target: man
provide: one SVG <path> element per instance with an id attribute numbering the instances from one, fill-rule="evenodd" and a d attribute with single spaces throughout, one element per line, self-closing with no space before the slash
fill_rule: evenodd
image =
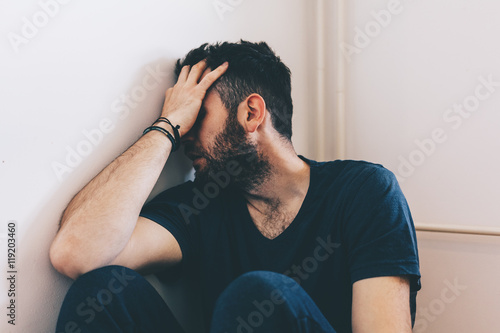
<path id="1" fill-rule="evenodd" d="M 167 91 L 161 116 L 136 143 L 110 164 L 76 195 L 66 209 L 50 252 L 51 261 L 58 271 L 76 280 L 66 297 L 59 318 L 57 332 L 72 330 L 86 332 L 181 332 L 179 325 L 154 289 L 138 273 L 159 272 L 178 265 L 198 278 L 201 286 L 206 327 L 209 332 L 316 332 L 397 333 L 410 332 L 414 321 L 416 292 L 421 288 L 415 231 L 408 206 L 393 174 L 379 165 L 361 161 L 317 162 L 297 155 L 291 142 L 292 101 L 289 70 L 265 43 L 242 42 L 205 45 L 191 51 L 176 66 L 177 83 Z M 196 171 L 195 180 L 167 190 L 143 206 L 170 154 L 179 144 L 181 139 Z"/>

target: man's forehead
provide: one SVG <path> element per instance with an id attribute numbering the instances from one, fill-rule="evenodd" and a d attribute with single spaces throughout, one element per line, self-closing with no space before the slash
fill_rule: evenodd
<path id="1" fill-rule="evenodd" d="M 202 102 L 202 105 L 206 110 L 207 106 L 216 107 L 223 106 L 223 104 L 217 91 L 211 87 L 207 92 Z"/>

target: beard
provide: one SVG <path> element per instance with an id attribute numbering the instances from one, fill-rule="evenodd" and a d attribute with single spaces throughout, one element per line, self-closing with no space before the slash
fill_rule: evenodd
<path id="1" fill-rule="evenodd" d="M 237 171 L 227 175 L 230 177 L 229 184 L 241 190 L 248 191 L 256 188 L 264 182 L 269 176 L 271 172 L 271 166 L 268 160 L 258 151 L 257 146 L 248 139 L 245 130 L 237 120 L 235 114 L 230 114 L 227 119 L 225 125 L 224 130 L 215 137 L 215 143 L 207 150 L 196 150 L 193 145 L 187 143 L 185 149 L 186 153 L 191 152 L 205 159 L 206 163 L 203 167 L 196 169 L 194 183 L 201 186 L 213 180 L 213 176 L 222 172 L 228 172 L 228 166 L 231 165 L 231 169 Z"/>

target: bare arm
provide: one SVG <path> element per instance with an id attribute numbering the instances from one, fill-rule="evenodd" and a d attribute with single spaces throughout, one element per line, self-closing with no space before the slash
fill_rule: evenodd
<path id="1" fill-rule="evenodd" d="M 63 215 L 60 228 L 52 244 L 50 251 L 51 262 L 58 271 L 72 278 L 96 268 L 111 264 L 120 264 L 134 269 L 149 268 L 159 264 L 174 263 L 181 260 L 181 253 L 177 243 L 170 233 L 153 222 L 144 218 L 139 218 L 140 211 L 158 178 L 169 156 L 172 147 L 170 141 L 159 131 L 150 131 L 104 169 L 71 200 Z M 196 119 L 206 92 L 213 82 L 225 72 L 228 66 L 220 66 L 198 82 L 206 68 L 206 63 L 202 61 L 193 67 L 185 66 L 182 70 L 175 86 L 167 90 L 163 109 L 161 115 L 168 118 L 174 125 L 179 124 L 181 136 L 189 131 Z M 171 127 L 163 122 L 156 125 L 171 131 Z"/>
<path id="2" fill-rule="evenodd" d="M 409 299 L 409 282 L 407 278 L 396 276 L 383 276 L 356 281 L 353 285 L 352 326 L 354 333 L 412 333 Z"/>

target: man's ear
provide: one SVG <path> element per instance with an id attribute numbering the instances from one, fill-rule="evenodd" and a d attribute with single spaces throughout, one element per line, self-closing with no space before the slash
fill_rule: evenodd
<path id="1" fill-rule="evenodd" d="M 238 119 L 240 123 L 248 133 L 252 133 L 256 131 L 258 127 L 262 124 L 265 118 L 267 113 L 266 106 L 264 99 L 258 94 L 255 93 L 248 96 L 239 106 L 238 115 Z"/>

